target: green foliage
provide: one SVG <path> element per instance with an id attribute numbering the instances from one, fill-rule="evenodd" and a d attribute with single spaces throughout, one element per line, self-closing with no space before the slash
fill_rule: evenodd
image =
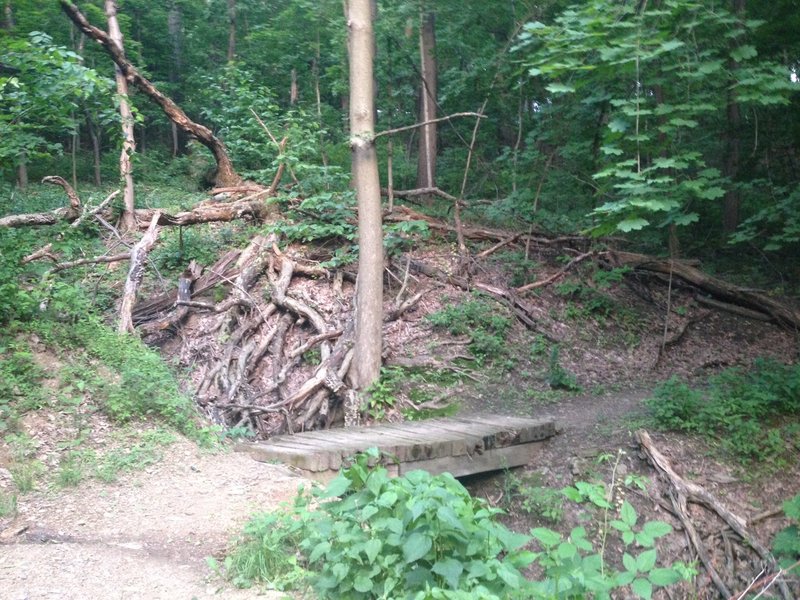
<path id="1" fill-rule="evenodd" d="M 507 353 L 506 338 L 512 323 L 511 319 L 504 310 L 484 296 L 476 293 L 470 299 L 455 305 L 449 305 L 439 311 L 427 316 L 427 320 L 435 327 L 446 330 L 452 335 L 460 336 L 469 335 L 471 339 L 469 347 L 472 354 L 480 362 L 501 358 Z"/>
<path id="2" fill-rule="evenodd" d="M 45 377 L 46 373 L 35 361 L 32 354 L 17 340 L 0 338 L 0 435 L 8 425 L 15 413 L 38 408 L 45 404 L 46 400 L 44 390 L 41 385 L 41 380 Z"/>
<path id="3" fill-rule="evenodd" d="M 738 229 L 730 239 L 730 244 L 757 244 L 765 251 L 777 251 L 794 248 L 800 243 L 800 187 L 789 188 L 783 187 L 772 189 L 770 184 L 768 191 L 778 200 L 761 206 L 755 214 L 742 222 Z"/>
<path id="4" fill-rule="evenodd" d="M 191 228 L 171 228 L 162 234 L 160 243 L 150 257 L 159 268 L 169 272 L 178 272 L 182 270 L 193 260 L 204 266 L 210 266 L 218 259 L 220 246 L 224 243 L 216 229 L 200 226 L 195 226 Z"/>
<path id="5" fill-rule="evenodd" d="M 598 204 L 593 213 L 600 223 L 593 230 L 601 235 L 615 230 L 627 233 L 649 226 L 688 225 L 698 220 L 701 205 L 722 198 L 731 184 L 714 164 L 721 149 L 696 134 L 708 126 L 719 126 L 717 119 L 726 112 L 732 93 L 740 106 L 763 107 L 788 103 L 788 95 L 797 90 L 779 65 L 763 59 L 754 46 L 745 42 L 762 23 L 737 16 L 720 7 L 674 0 L 649 7 L 595 0 L 564 9 L 551 23 L 535 21 L 525 26 L 516 50 L 525 50 L 529 75 L 540 79 L 555 110 L 581 111 L 590 106 L 600 116 L 594 127 L 592 178 Z"/>
<path id="6" fill-rule="evenodd" d="M 710 379 L 707 388 L 695 389 L 673 377 L 657 387 L 652 398 L 647 403 L 657 424 L 665 429 L 675 429 L 700 435 L 717 445 L 729 455 L 745 463 L 753 461 L 778 466 L 791 450 L 793 426 L 785 420 L 800 411 L 800 366 L 785 365 L 769 360 L 758 360 L 751 371 L 745 372 L 738 369 L 728 369 Z"/>
<path id="7" fill-rule="evenodd" d="M 0 491 L 0 518 L 13 517 L 17 515 L 17 496 L 16 494 L 3 491 Z"/>
<path id="8" fill-rule="evenodd" d="M 422 471 L 416 471 L 399 478 L 390 478 L 383 467 L 369 467 L 379 456 L 375 450 L 360 456 L 323 490 L 314 490 L 312 495 L 301 491 L 289 512 L 257 516 L 245 530 L 245 542 L 225 561 L 229 576 L 241 585 L 256 581 L 268 582 L 280 588 L 308 581 L 319 598 L 512 598 L 525 582 L 517 568 L 525 563 L 519 550 L 528 538 L 511 532 L 495 521 L 499 511 L 472 497 L 451 475 L 434 476 Z"/>
<path id="9" fill-rule="evenodd" d="M 261 583 L 279 589 L 312 587 L 318 598 L 405 598 L 419 600 L 438 598 L 469 599 L 608 597 L 613 590 L 629 590 L 637 597 L 650 598 L 654 589 L 694 577 L 694 570 L 680 563 L 665 567 L 657 566 L 656 540 L 672 531 L 668 524 L 656 521 L 640 524 L 635 510 L 627 501 L 621 504 L 617 518 L 609 521 L 626 549 L 620 571 L 605 562 L 604 545 L 597 551 L 583 527 L 577 527 L 566 537 L 546 528 L 531 529 L 531 537 L 511 532 L 496 521 L 501 512 L 474 498 L 450 475 L 432 476 L 420 470 L 390 479 L 385 468 L 373 465 L 381 458 L 375 449 L 360 455 L 324 489 L 315 488 L 310 494 L 301 488 L 292 506 L 281 511 L 256 515 L 245 528 L 243 537 L 225 562 L 226 575 L 241 587 Z M 518 570 L 533 563 L 541 569 L 540 581 L 526 581 Z M 580 502 L 595 495 L 583 485 L 586 495 L 574 488 Z M 531 540 L 540 547 L 536 552 L 523 549 Z M 556 500 L 550 499 L 548 505 L 557 512 Z M 526 489 L 516 481 L 511 489 Z M 606 501 L 603 510 L 612 510 Z"/>
<path id="10" fill-rule="evenodd" d="M 559 490 L 543 486 L 541 482 L 542 477 L 538 473 L 526 474 L 520 476 L 508 471 L 504 476 L 504 501 L 507 507 L 516 506 L 523 512 L 536 518 L 545 520 L 554 523 L 559 523 L 564 515 L 564 494 Z"/>
<path id="11" fill-rule="evenodd" d="M 567 370 L 560 364 L 559 358 L 560 350 L 556 344 L 551 350 L 547 374 L 547 382 L 552 389 L 559 389 L 571 391 L 580 391 L 581 387 L 578 385 L 577 380 L 574 375 Z"/>
<path id="12" fill-rule="evenodd" d="M 110 104 L 111 81 L 100 77 L 94 70 L 82 66 L 81 57 L 66 48 L 54 44 L 50 35 L 33 30 L 25 41 L 4 36 L 0 40 L 0 52 L 3 56 L 3 63 L 11 68 L 0 75 L 0 136 L 3 140 L 0 150 L 0 169 L 41 158 L 61 151 L 61 144 L 52 142 L 48 134 L 53 130 L 71 134 L 78 126 L 77 109 L 96 97 L 105 99 Z M 14 74 L 6 76 L 9 71 Z"/>
<path id="13" fill-rule="evenodd" d="M 778 532 L 773 540 L 772 546 L 774 553 L 779 560 L 782 568 L 787 568 L 800 560 L 800 493 L 792 498 L 787 500 L 783 504 L 783 509 L 785 516 L 795 522 Z"/>

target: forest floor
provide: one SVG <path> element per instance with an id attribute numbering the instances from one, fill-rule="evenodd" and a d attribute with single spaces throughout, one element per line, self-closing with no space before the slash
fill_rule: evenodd
<path id="1" fill-rule="evenodd" d="M 660 283 L 643 290 L 616 282 L 604 286 L 596 274 L 589 273 L 543 290 L 530 303 L 542 330 L 536 333 L 514 323 L 492 356 L 469 357 L 470 337 L 446 331 L 448 327 L 466 315 L 465 303 L 477 302 L 473 310 L 502 314 L 486 301 L 440 282 L 437 294 L 427 294 L 412 311 L 387 327 L 387 362 L 405 370 L 394 371 L 379 403 L 369 408 L 371 417 L 397 418 L 414 416 L 414 404 L 436 406 L 453 399 L 460 414 L 482 412 L 556 418 L 560 431 L 526 469 L 468 479 L 469 491 L 508 511 L 507 524 L 521 532 L 539 524 L 563 531 L 598 517 L 595 508 L 570 504 L 532 507 L 526 500 L 546 489 L 559 489 L 579 481 L 604 482 L 618 501 L 625 497 L 645 519 L 667 520 L 677 531 L 661 541 L 660 556 L 664 562 L 693 560 L 678 520 L 670 513 L 665 487 L 641 453 L 632 432 L 652 424 L 643 402 L 656 383 L 674 375 L 698 383 L 724 367 L 749 366 L 760 356 L 793 362 L 797 351 L 796 337 L 778 326 L 700 307 L 692 290 Z M 206 557 L 218 557 L 253 512 L 275 508 L 292 497 L 303 478 L 282 466 L 258 463 L 241 453 L 204 451 L 183 439 L 161 446 L 158 459 L 141 471 L 120 473 L 113 483 L 92 480 L 71 488 L 48 484 L 18 496 L 16 511 L 0 518 L 0 588 L 3 598 L 25 599 L 257 597 L 255 590 L 235 590 L 209 568 Z M 778 510 L 782 501 L 799 492 L 800 460 L 776 470 L 765 464 L 754 470 L 725 460 L 707 441 L 681 434 L 652 432 L 653 442 L 680 474 L 714 494 L 730 511 L 752 522 L 756 537 L 767 546 L 775 532 L 787 524 Z M 693 506 L 690 515 L 740 591 L 758 572 L 752 559 L 732 545 L 716 516 Z M 58 454 L 59 425 L 67 416 L 41 410 L 21 421 L 40 453 Z M 487 285 L 508 277 L 514 263 L 500 256 L 488 260 L 481 274 Z M 679 591 L 677 597 L 718 598 L 702 568 L 693 588 Z M 13 489 L 8 444 L 0 444 L 0 492 Z M 443 266 L 453 255 L 440 248 L 420 257 Z M 442 327 L 432 327 L 427 315 L 448 310 L 457 307 Z M 611 544 L 609 557 L 616 562 L 622 549 Z M 538 257 L 554 273 L 559 263 Z M 41 456 L 42 465 L 53 466 L 57 461 Z M 515 263 L 521 269 L 531 268 L 527 259 Z M 495 329 L 482 331 L 489 338 L 500 335 Z M 313 291 L 300 289 L 300 296 L 313 297 Z M 107 432 L 104 425 L 92 427 L 92 432 Z M 198 326 L 191 318 L 183 331 Z"/>

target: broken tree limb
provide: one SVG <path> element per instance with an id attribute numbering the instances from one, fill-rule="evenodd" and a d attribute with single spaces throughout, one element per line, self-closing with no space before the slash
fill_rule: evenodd
<path id="1" fill-rule="evenodd" d="M 530 283 L 517 288 L 514 290 L 518 293 L 521 293 L 546 286 L 551 284 L 558 280 L 573 268 L 582 262 L 597 255 L 596 251 L 591 251 L 589 252 L 583 253 L 572 259 L 568 264 L 563 267 L 553 275 L 543 280 Z"/>
<path id="2" fill-rule="evenodd" d="M 640 446 L 659 474 L 671 488 L 673 492 L 673 505 L 690 539 L 710 576 L 723 597 L 729 598 L 733 595 L 714 567 L 706 549 L 687 511 L 688 502 L 699 504 L 714 512 L 734 531 L 738 534 L 746 545 L 754 550 L 762 562 L 777 571 L 777 563 L 771 554 L 748 529 L 747 522 L 727 509 L 716 497 L 701 486 L 683 478 L 674 471 L 670 462 L 654 445 L 648 433 L 644 430 L 638 430 L 635 435 Z M 778 585 L 784 600 L 791 600 L 793 597 L 785 582 L 778 581 Z"/>
<path id="3" fill-rule="evenodd" d="M 134 333 L 132 311 L 136 298 L 137 291 L 143 277 L 145 264 L 149 251 L 155 243 L 158 232 L 158 224 L 160 213 L 156 211 L 145 234 L 130 252 L 131 263 L 125 285 L 120 310 L 120 318 L 118 328 L 119 333 Z"/>
<path id="4" fill-rule="evenodd" d="M 97 207 L 89 208 L 87 204 L 82 215 L 71 224 L 71 228 L 77 228 L 87 218 L 96 216 L 107 207 L 110 202 L 119 194 L 121 190 L 116 190 L 107 196 Z M 68 196 L 69 192 L 67 192 Z"/>
<path id="5" fill-rule="evenodd" d="M 668 275 L 671 271 L 674 277 L 680 278 L 718 300 L 763 313 L 782 326 L 792 330 L 800 329 L 800 310 L 755 291 L 733 285 L 705 273 L 681 260 L 660 259 L 639 254 L 617 251 L 610 251 L 605 254 L 614 266 L 626 266 L 639 270 Z"/>
<path id="6" fill-rule="evenodd" d="M 72 261 L 64 262 L 56 264 L 51 270 L 52 272 L 56 272 L 84 265 L 110 263 L 123 261 L 131 259 L 131 251 L 114 255 L 106 255 Z"/>
<path id="7" fill-rule="evenodd" d="M 79 196 L 68 182 L 59 176 L 47 176 L 42 179 L 42 183 L 46 183 L 59 186 L 63 188 L 68 197 L 70 202 L 70 206 L 73 211 L 80 211 L 81 207 L 81 202 Z"/>
<path id="8" fill-rule="evenodd" d="M 239 200 L 225 203 L 205 202 L 197 206 L 190 211 L 183 212 L 173 215 L 151 209 L 140 209 L 135 211 L 135 217 L 140 228 L 146 227 L 157 211 L 159 215 L 159 226 L 184 226 L 203 223 L 216 222 L 226 222 L 238 219 L 250 220 L 259 222 L 264 221 L 275 214 L 275 208 L 269 205 L 262 199 Z"/>
<path id="9" fill-rule="evenodd" d="M 760 311 L 756 311 L 733 304 L 723 302 L 698 294 L 693 297 L 698 303 L 723 311 L 750 319 L 769 322 L 773 320 L 772 317 Z"/>
<path id="10" fill-rule="evenodd" d="M 50 252 L 52 248 L 52 243 L 45 244 L 46 245 L 23 258 L 21 262 L 22 264 L 26 264 L 43 258 L 47 258 L 55 262 L 58 260 L 56 256 Z"/>
<path id="11" fill-rule="evenodd" d="M 420 128 L 427 125 L 451 120 L 455 118 L 464 117 L 475 117 L 479 119 L 486 118 L 485 114 L 472 112 L 463 112 L 461 113 L 456 113 L 442 117 L 433 119 L 407 126 L 391 129 L 376 133 L 373 137 L 373 139 L 377 139 L 380 137 Z"/>
<path id="12" fill-rule="evenodd" d="M 61 7 L 66 14 L 84 34 L 101 44 L 129 82 L 134 85 L 160 107 L 167 116 L 176 126 L 189 135 L 193 136 L 210 150 L 217 164 L 216 183 L 220 186 L 236 186 L 243 182 L 241 177 L 236 173 L 224 144 L 206 127 L 191 120 L 177 104 L 158 90 L 153 84 L 140 73 L 126 57 L 122 50 L 110 37 L 108 33 L 90 24 L 86 18 L 76 6 L 68 0 L 60 0 Z"/>
<path id="13" fill-rule="evenodd" d="M 48 176 L 43 179 L 43 182 L 58 185 L 64 188 L 70 201 L 70 205 L 47 212 L 10 215 L 0 218 L 0 228 L 10 228 L 32 226 L 53 225 L 61 221 L 65 221 L 72 222 L 80 216 L 81 212 L 81 205 L 80 200 L 72 188 L 63 178 L 56 176 Z"/>

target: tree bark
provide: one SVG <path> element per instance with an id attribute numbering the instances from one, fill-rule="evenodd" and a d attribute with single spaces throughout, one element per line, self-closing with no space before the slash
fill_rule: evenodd
<path id="1" fill-rule="evenodd" d="M 229 26 L 228 29 L 228 38 L 227 61 L 230 62 L 235 59 L 236 51 L 236 21 L 237 13 L 236 0 L 227 0 L 228 9 L 227 10 L 228 22 Z"/>
<path id="2" fill-rule="evenodd" d="M 143 278 L 145 265 L 148 253 L 155 243 L 158 233 L 158 222 L 160 214 L 156 211 L 145 234 L 141 239 L 132 249 L 130 253 L 131 264 L 125 286 L 120 311 L 120 319 L 118 328 L 119 333 L 134 333 L 134 326 L 132 316 L 132 312 L 139 286 Z"/>
<path id="3" fill-rule="evenodd" d="M 726 109 L 727 120 L 726 147 L 724 167 L 724 174 L 730 181 L 730 187 L 724 196 L 723 217 L 723 231 L 730 234 L 738 227 L 741 195 L 735 181 L 739 171 L 741 150 L 741 114 L 735 91 L 732 84 L 728 91 L 728 97 Z M 745 0 L 732 0 L 732 9 L 738 18 L 744 18 Z M 732 72 L 738 68 L 738 64 L 732 60 L 729 65 Z M 734 39 L 733 46 L 737 43 Z"/>
<path id="4" fill-rule="evenodd" d="M 86 116 L 87 128 L 92 143 L 93 159 L 93 167 L 94 183 L 98 187 L 102 186 L 101 167 L 100 140 L 101 130 L 96 127 L 91 117 L 91 114 L 87 111 Z"/>
<path id="5" fill-rule="evenodd" d="M 13 29 L 15 25 L 12 6 L 10 0 L 6 0 L 4 8 L 4 13 L 3 28 L 9 31 Z"/>
<path id="6" fill-rule="evenodd" d="M 20 190 L 26 190 L 28 184 L 27 159 L 25 156 L 22 156 L 18 165 L 17 170 L 17 184 Z"/>
<path id="7" fill-rule="evenodd" d="M 383 247 L 381 201 L 377 156 L 374 140 L 374 83 L 373 76 L 374 40 L 371 0 L 350 0 L 348 14 L 349 42 L 350 123 L 351 133 L 352 175 L 357 197 L 358 211 L 359 264 L 357 284 L 354 357 L 349 375 L 355 389 L 363 391 L 379 378 L 381 365 L 383 308 Z"/>
<path id="8" fill-rule="evenodd" d="M 191 120 L 175 102 L 163 94 L 130 63 L 123 53 L 114 45 L 107 33 L 90 24 L 77 7 L 68 0 L 59 0 L 63 10 L 74 23 L 87 35 L 101 44 L 121 70 L 128 82 L 134 85 L 160 107 L 171 121 L 187 134 L 195 137 L 212 152 L 218 167 L 214 182 L 219 186 L 231 186 L 240 185 L 243 180 L 234 169 L 224 145 L 208 128 Z"/>
<path id="9" fill-rule="evenodd" d="M 121 120 L 122 136 L 123 141 L 119 159 L 120 177 L 123 183 L 123 212 L 121 218 L 121 231 L 129 231 L 135 227 L 134 213 L 135 207 L 134 187 L 131 158 L 136 149 L 134 134 L 134 119 L 128 101 L 128 90 L 127 81 L 119 65 L 115 65 L 115 73 L 116 89 L 119 100 L 119 111 Z M 105 0 L 105 12 L 107 19 L 110 42 L 115 45 L 120 55 L 124 55 L 124 48 L 123 37 L 117 19 L 117 7 L 116 0 Z"/>
<path id="10" fill-rule="evenodd" d="M 420 130 L 418 153 L 417 188 L 436 187 L 437 129 L 437 123 L 432 121 L 436 119 L 437 109 L 437 64 L 435 54 L 435 13 L 421 11 L 420 18 L 420 58 L 421 68 L 419 122 L 427 123 Z"/>
<path id="11" fill-rule="evenodd" d="M 172 1 L 168 15 L 168 32 L 170 37 L 172 49 L 172 68 L 169 74 L 169 80 L 174 86 L 176 91 L 174 95 L 176 102 L 182 102 L 182 94 L 176 90 L 180 89 L 181 74 L 183 70 L 182 20 L 182 9 L 178 2 Z M 184 153 L 185 149 L 185 137 L 181 137 L 180 132 L 174 121 L 171 123 L 172 151 L 174 157 Z"/>

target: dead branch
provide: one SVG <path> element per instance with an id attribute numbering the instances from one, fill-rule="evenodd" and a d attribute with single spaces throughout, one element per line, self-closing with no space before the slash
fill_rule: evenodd
<path id="1" fill-rule="evenodd" d="M 160 212 L 155 212 L 146 233 L 130 252 L 131 263 L 124 290 L 120 312 L 120 318 L 118 329 L 119 333 L 134 333 L 134 328 L 132 312 L 138 289 L 143 277 L 145 264 L 149 251 L 155 243 L 157 237 Z"/>
<path id="2" fill-rule="evenodd" d="M 47 258 L 53 261 L 53 262 L 57 262 L 58 258 L 49 251 L 52 249 L 52 243 L 49 243 L 44 246 L 38 250 L 28 255 L 22 259 L 21 263 L 26 264 L 42 258 Z"/>
<path id="3" fill-rule="evenodd" d="M 521 237 L 522 233 L 518 233 L 511 236 L 506 239 L 499 242 L 495 244 L 491 247 L 487 249 L 482 251 L 475 256 L 476 259 L 484 258 L 490 255 L 506 246 L 515 242 Z"/>
<path id="4" fill-rule="evenodd" d="M 210 150 L 217 164 L 216 182 L 222 186 L 236 186 L 241 184 L 242 180 L 233 167 L 224 144 L 206 127 L 191 120 L 177 104 L 158 90 L 153 84 L 140 73 L 126 57 L 123 51 L 110 37 L 106 32 L 90 24 L 86 18 L 74 4 L 68 0 L 60 0 L 61 7 L 82 33 L 100 43 L 108 53 L 129 82 L 134 85 L 160 107 L 167 116 L 176 126 L 189 135 L 193 136 Z"/>
<path id="5" fill-rule="evenodd" d="M 671 486 L 673 505 L 697 553 L 717 588 L 724 597 L 731 597 L 731 592 L 714 567 L 707 551 L 688 513 L 687 506 L 689 502 L 700 504 L 716 513 L 732 530 L 736 532 L 747 545 L 754 550 L 764 564 L 770 565 L 772 569 L 777 570 L 777 564 L 770 553 L 748 529 L 746 521 L 729 510 L 712 494 L 700 485 L 684 479 L 675 472 L 667 458 L 655 447 L 648 433 L 640 429 L 635 436 L 642 449 L 665 482 Z M 785 583 L 778 581 L 784 600 L 791 600 L 792 595 Z"/>
<path id="6" fill-rule="evenodd" d="M 750 319 L 768 322 L 774 319 L 761 311 L 756 311 L 733 304 L 723 302 L 698 294 L 693 297 L 699 303 L 723 311 Z"/>
<path id="7" fill-rule="evenodd" d="M 71 224 L 71 227 L 76 228 L 87 218 L 96 216 L 107 207 L 110 202 L 120 193 L 120 190 L 116 190 L 109 195 L 98 206 L 91 208 L 86 206 L 82 215 Z"/>
<path id="8" fill-rule="evenodd" d="M 52 272 L 56 272 L 84 265 L 110 263 L 123 261 L 131 259 L 131 252 L 119 253 L 121 254 L 99 256 L 90 258 L 80 259 L 73 261 L 64 262 L 56 264 L 51 270 Z"/>
<path id="9" fill-rule="evenodd" d="M 551 284 L 563 277 L 569 271 L 579 264 L 598 255 L 594 250 L 589 252 L 583 253 L 572 259 L 568 264 L 563 267 L 553 275 L 543 280 L 527 284 L 515 289 L 517 293 L 521 293 L 546 286 Z"/>
<path id="10" fill-rule="evenodd" d="M 184 226 L 203 223 L 216 222 L 226 222 L 238 219 L 252 220 L 258 222 L 264 221 L 276 214 L 275 207 L 267 204 L 264 200 L 250 197 L 250 198 L 225 203 L 221 202 L 205 202 L 188 211 L 171 215 L 159 211 L 159 226 Z M 138 209 L 134 214 L 139 228 L 146 228 L 156 211 L 151 209 Z"/>
<path id="11" fill-rule="evenodd" d="M 68 182 L 59 176 L 47 176 L 42 179 L 42 183 L 46 183 L 59 186 L 63 188 L 68 197 L 70 202 L 70 206 L 73 211 L 79 211 L 81 208 L 81 202 L 79 196 Z"/>
<path id="12" fill-rule="evenodd" d="M 654 258 L 649 256 L 619 251 L 607 252 L 606 255 L 615 266 L 627 266 L 640 270 L 668 275 L 671 271 L 674 277 L 678 277 L 703 291 L 718 300 L 763 313 L 782 326 L 792 330 L 800 329 L 800 310 L 772 298 L 764 294 L 730 284 L 720 279 L 710 276 L 684 261 Z"/>
<path id="13" fill-rule="evenodd" d="M 479 119 L 485 118 L 487 117 L 483 114 L 472 112 L 464 112 L 460 113 L 455 113 L 447 116 L 429 120 L 411 125 L 387 130 L 377 133 L 372 137 L 375 139 L 384 136 L 420 128 L 427 125 L 445 121 L 449 121 L 455 118 L 464 117 L 475 117 Z"/>

